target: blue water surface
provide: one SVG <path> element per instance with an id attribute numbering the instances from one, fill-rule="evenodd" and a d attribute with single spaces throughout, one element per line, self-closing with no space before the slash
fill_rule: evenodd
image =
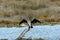
<path id="1" fill-rule="evenodd" d="M 36 38 L 42 38 L 46 40 L 59 40 L 60 38 L 60 25 L 52 25 L 54 26 L 50 25 L 40 25 L 36 26 L 32 26 L 34 27 L 29 30 L 31 31 L 29 31 L 25 34 L 23 38 L 27 38 L 32 37 L 33 39 Z M 0 39 L 8 38 L 6 39 L 11 40 L 13 40 L 17 38 L 23 31 L 23 30 L 28 28 L 29 27 L 24 27 L 20 28 L 12 27 L 13 28 L 2 27 L 4 28 L 0 28 Z"/>

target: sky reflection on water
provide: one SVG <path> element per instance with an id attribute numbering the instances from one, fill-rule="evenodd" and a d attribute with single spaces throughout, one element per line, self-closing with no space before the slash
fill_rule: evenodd
<path id="1" fill-rule="evenodd" d="M 48 25 L 37 25 L 39 26 L 34 26 L 31 30 L 27 32 L 23 38 L 30 38 L 28 37 L 37 38 L 42 38 L 48 40 L 56 40 L 60 39 L 60 25 L 52 25 L 54 26 Z M 12 40 L 13 38 L 13 40 L 19 36 L 25 28 L 26 29 L 28 28 L 26 27 L 18 28 L 14 27 L 10 28 L 2 27 L 4 28 L 0 28 L 0 39 L 6 38 L 10 40 Z"/>

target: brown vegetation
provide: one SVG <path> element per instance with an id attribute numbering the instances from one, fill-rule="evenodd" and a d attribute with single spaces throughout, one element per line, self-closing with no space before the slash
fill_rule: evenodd
<path id="1" fill-rule="evenodd" d="M 50 18 L 46 17 L 48 18 L 40 18 L 39 21 L 41 21 L 41 25 L 42 24 L 46 22 L 60 22 L 60 18 Z M 18 25 L 20 21 L 21 20 L 0 20 L 0 24 L 4 24 L 9 25 L 9 24 Z"/>
<path id="2" fill-rule="evenodd" d="M 14 24 L 14 25 L 18 24 L 22 17 L 22 16 L 25 17 L 28 15 L 29 16 L 31 16 L 31 18 L 35 18 L 38 19 L 43 22 L 60 22 L 60 0 L 0 0 L 0 19 L 3 19 L 1 20 L 0 21 L 0 25 L 1 23 L 8 24 Z M 5 19 L 8 18 L 10 20 L 8 20 Z M 12 22 L 10 19 L 14 20 Z M 17 20 L 18 20 L 18 21 L 17 22 Z"/>

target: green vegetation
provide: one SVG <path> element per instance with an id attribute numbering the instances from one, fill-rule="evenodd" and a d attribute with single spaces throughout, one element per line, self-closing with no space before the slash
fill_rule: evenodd
<path id="1" fill-rule="evenodd" d="M 37 38 L 34 39 L 30 38 L 27 38 L 29 39 L 24 38 L 20 38 L 15 40 L 46 40 L 42 38 L 35 39 Z"/>
<path id="2" fill-rule="evenodd" d="M 44 17 L 48 17 L 49 15 L 50 14 L 46 13 L 42 15 Z"/>

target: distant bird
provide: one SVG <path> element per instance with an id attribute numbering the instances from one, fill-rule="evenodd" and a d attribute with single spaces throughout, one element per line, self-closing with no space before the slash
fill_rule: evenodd
<path id="1" fill-rule="evenodd" d="M 20 23 L 19 21 L 19 25 L 23 23 L 28 23 L 29 27 L 28 28 L 29 31 L 31 27 L 32 28 L 33 28 L 32 24 L 37 23 L 35 22 L 41 23 L 39 20 L 35 19 L 31 20 L 23 19 Z"/>

